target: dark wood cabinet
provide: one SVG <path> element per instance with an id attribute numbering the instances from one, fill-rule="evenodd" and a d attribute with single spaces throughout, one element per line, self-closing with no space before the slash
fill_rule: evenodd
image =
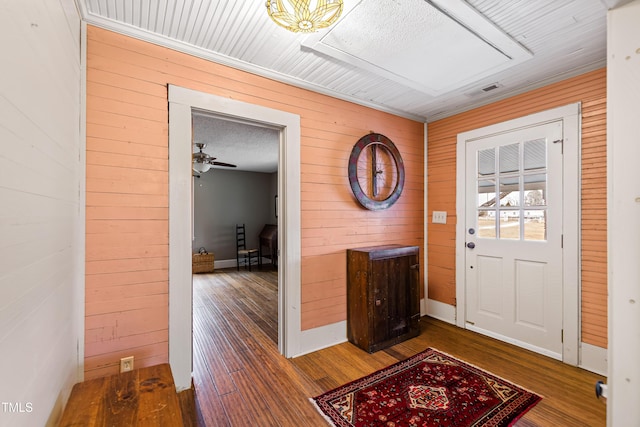
<path id="1" fill-rule="evenodd" d="M 386 245 L 347 250 L 347 335 L 350 342 L 370 353 L 377 351 L 416 336 L 420 333 L 419 322 L 420 315 L 419 264 L 419 246 Z"/>

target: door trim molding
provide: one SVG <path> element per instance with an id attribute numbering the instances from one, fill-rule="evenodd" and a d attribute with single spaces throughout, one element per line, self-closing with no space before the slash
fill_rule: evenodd
<path id="1" fill-rule="evenodd" d="M 279 224 L 280 260 L 278 310 L 279 351 L 288 358 L 299 353 L 301 331 L 300 326 L 300 267 L 301 263 L 300 212 L 300 116 L 291 113 L 176 86 L 168 85 L 169 113 L 169 359 L 177 390 L 191 388 L 192 357 L 192 295 L 191 232 L 192 212 L 191 195 L 192 175 L 191 170 L 192 142 L 191 116 L 193 108 L 209 111 L 222 116 L 241 119 L 280 129 L 278 199 Z"/>
<path id="2" fill-rule="evenodd" d="M 455 251 L 456 265 L 456 325 L 462 328 L 467 328 L 466 317 L 466 285 L 465 278 L 466 252 L 464 248 L 465 240 L 466 196 L 466 146 L 467 142 L 480 138 L 555 121 L 562 120 L 563 124 L 564 153 L 563 160 L 563 272 L 563 328 L 564 334 L 562 359 L 564 363 L 577 366 L 579 362 L 580 304 L 580 228 L 581 210 L 580 196 L 581 110 L 581 103 L 575 103 L 458 134 L 457 138 L 456 225 L 456 247 Z"/>

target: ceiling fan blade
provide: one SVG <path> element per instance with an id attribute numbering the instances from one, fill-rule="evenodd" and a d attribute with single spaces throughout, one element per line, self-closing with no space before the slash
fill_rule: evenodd
<path id="1" fill-rule="evenodd" d="M 234 168 L 238 166 L 232 164 L 221 162 L 213 161 L 215 162 L 211 162 L 211 164 L 219 166 L 230 167 Z"/>
<path id="2" fill-rule="evenodd" d="M 192 154 L 192 162 L 195 164 L 199 163 L 218 166 L 235 168 L 237 165 L 221 162 L 217 162 L 215 157 L 213 157 L 208 154 L 203 152 L 202 149 L 207 145 L 202 143 L 196 143 L 195 145 L 201 150 Z"/>

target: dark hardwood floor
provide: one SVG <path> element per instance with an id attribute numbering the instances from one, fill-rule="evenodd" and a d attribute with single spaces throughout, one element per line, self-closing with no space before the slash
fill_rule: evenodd
<path id="1" fill-rule="evenodd" d="M 309 402 L 309 398 L 408 357 L 431 346 L 473 364 L 544 396 L 543 400 L 514 425 L 521 427 L 540 426 L 605 426 L 606 403 L 595 399 L 594 385 L 600 376 L 428 317 L 421 318 L 421 336 L 370 355 L 347 342 L 293 359 L 285 359 L 277 351 L 277 273 L 273 271 L 246 272 L 229 269 L 194 276 L 193 340 L 194 344 L 194 393 L 184 392 L 179 397 L 192 416 L 185 416 L 186 425 L 209 426 L 323 426 L 328 425 Z"/>

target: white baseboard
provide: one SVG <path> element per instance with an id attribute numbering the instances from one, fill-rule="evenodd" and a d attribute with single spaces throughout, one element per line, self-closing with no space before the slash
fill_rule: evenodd
<path id="1" fill-rule="evenodd" d="M 347 341 L 347 322 L 343 321 L 337 323 L 304 331 L 300 333 L 300 342 L 296 354 L 292 357 L 296 357 L 336 345 Z M 420 304 L 421 315 L 430 315 L 436 317 L 427 310 L 427 299 L 421 299 Z M 441 305 L 448 307 L 445 303 Z M 446 318 L 440 320 L 448 321 Z M 433 301 L 437 304 L 442 304 L 437 302 Z"/>
<path id="2" fill-rule="evenodd" d="M 603 376 L 607 376 L 608 368 L 608 350 L 605 348 L 595 346 L 585 343 L 581 343 L 581 350 L 579 366 L 581 368 Z"/>
<path id="3" fill-rule="evenodd" d="M 214 269 L 235 268 L 237 267 L 237 260 L 235 259 L 228 259 L 226 260 L 214 260 Z M 262 258 L 262 264 L 265 265 L 271 265 L 271 261 L 267 258 Z"/>
<path id="4" fill-rule="evenodd" d="M 451 305 L 430 299 L 428 299 L 426 303 L 426 314 L 432 317 L 443 321 L 455 325 L 456 321 L 456 307 Z"/>
<path id="5" fill-rule="evenodd" d="M 236 259 L 229 259 L 227 260 L 214 260 L 214 269 L 233 268 L 237 267 L 237 263 Z"/>
<path id="6" fill-rule="evenodd" d="M 346 320 L 333 324 L 304 331 L 301 330 L 299 346 L 296 353 L 293 357 L 296 357 L 339 344 L 347 341 L 347 327 Z"/>

